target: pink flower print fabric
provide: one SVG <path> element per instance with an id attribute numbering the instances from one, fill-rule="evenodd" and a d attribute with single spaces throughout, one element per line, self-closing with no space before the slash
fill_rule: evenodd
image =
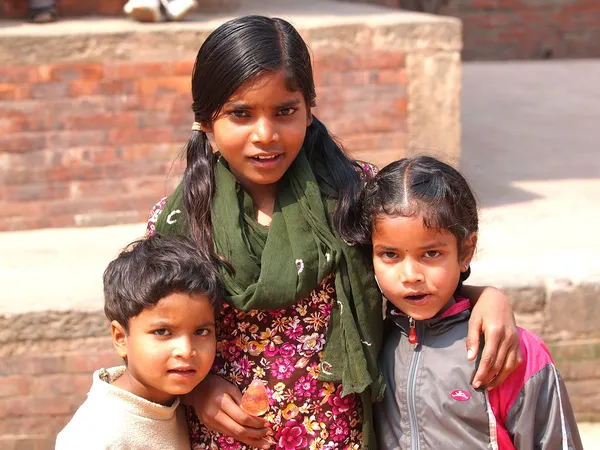
<path id="1" fill-rule="evenodd" d="M 271 422 L 276 442 L 273 448 L 286 450 L 307 449 L 360 449 L 362 440 L 362 409 L 357 395 L 341 396 L 342 385 L 336 383 L 322 382 L 317 379 L 321 366 L 327 330 L 335 297 L 334 276 L 330 275 L 308 296 L 287 309 L 275 311 L 257 311 L 242 312 L 225 303 L 218 323 L 217 350 L 213 371 L 234 384 L 243 392 L 255 377 L 265 381 L 270 400 L 270 406 L 264 417 Z M 192 449 L 203 449 L 245 450 L 249 447 L 228 437 L 212 431 L 200 424 L 192 407 L 187 407 L 187 413 Z"/>

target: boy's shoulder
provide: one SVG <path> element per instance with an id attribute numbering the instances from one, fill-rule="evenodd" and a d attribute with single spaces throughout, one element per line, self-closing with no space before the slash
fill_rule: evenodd
<path id="1" fill-rule="evenodd" d="M 158 445 L 163 437 L 171 448 L 189 448 L 187 437 L 187 427 L 185 423 L 185 415 L 178 398 L 171 407 L 165 407 L 149 402 L 112 385 L 112 382 L 124 372 L 124 367 L 116 367 L 108 369 L 100 369 L 94 373 L 92 387 L 86 399 L 63 430 L 57 435 L 56 450 L 87 449 L 137 449 L 147 448 L 148 441 L 156 439 Z"/>
<path id="2" fill-rule="evenodd" d="M 111 400 L 110 391 L 100 383 L 108 384 L 106 378 L 118 376 L 122 371 L 121 367 L 100 370 L 94 372 L 92 386 L 85 401 L 77 410 L 70 421 L 58 435 L 56 442 L 56 449 L 95 448 L 118 448 L 119 442 L 122 438 L 124 429 L 127 425 L 127 413 L 125 409 L 118 407 L 118 403 Z"/>

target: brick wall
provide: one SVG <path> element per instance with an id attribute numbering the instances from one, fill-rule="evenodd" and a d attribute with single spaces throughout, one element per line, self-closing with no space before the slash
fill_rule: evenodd
<path id="1" fill-rule="evenodd" d="M 91 375 L 95 369 L 122 364 L 112 348 L 107 321 L 102 312 L 55 312 L 49 311 L 0 317 L 0 365 L 0 447 L 4 450 L 51 450 L 56 436 L 85 398 L 91 384 Z M 519 324 L 544 338 L 566 383 L 578 421 L 596 421 L 600 419 L 600 336 L 597 325 L 599 284 L 548 283 L 523 287 L 502 287 L 512 302 Z"/>
<path id="2" fill-rule="evenodd" d="M 465 59 L 526 59 L 600 57 L 600 1 L 594 0 L 451 0 L 448 6 L 442 9 L 441 13 L 455 16 L 462 19 L 464 27 L 464 48 L 463 55 Z"/>
<path id="3" fill-rule="evenodd" d="M 0 231 L 72 226 L 93 226 L 146 220 L 150 206 L 174 187 L 182 170 L 182 165 L 173 162 L 189 137 L 193 116 L 191 112 L 190 80 L 193 60 L 168 63 L 70 64 L 2 67 L 0 72 L 0 166 L 4 171 L 0 185 Z M 371 151 L 397 154 L 402 151 L 406 129 L 406 113 L 404 55 L 398 52 L 379 52 L 362 56 L 345 54 L 315 59 L 319 108 L 314 112 L 342 137 L 343 142 L 356 153 Z"/>
<path id="4" fill-rule="evenodd" d="M 414 9 L 414 5 L 448 4 L 435 12 L 460 18 L 463 22 L 464 36 L 463 59 L 470 60 L 564 58 L 600 57 L 600 1 L 596 0 L 452 0 L 432 2 L 425 0 L 366 0 L 366 2 L 386 6 Z"/>
<path id="5" fill-rule="evenodd" d="M 180 28 L 169 23 L 150 27 L 123 20 L 124 30 L 112 34 L 93 30 L 85 34 L 56 33 L 35 35 L 0 35 L 0 59 L 5 62 L 0 69 L 0 232 L 52 227 L 97 226 L 145 221 L 151 206 L 175 187 L 183 170 L 180 155 L 193 123 L 190 89 L 191 71 L 198 47 L 212 29 L 200 22 Z M 377 28 L 361 23 L 301 30 L 312 49 L 318 98 L 315 113 L 339 138 L 353 156 L 383 164 L 413 151 L 427 151 L 457 162 L 460 149 L 459 105 L 460 61 L 460 24 L 452 19 L 439 19 L 439 23 L 428 19 L 422 24 L 408 21 Z"/>
<path id="6" fill-rule="evenodd" d="M 71 418 L 76 409 L 82 404 L 91 386 L 92 378 L 91 373 L 101 367 L 111 367 L 122 363 L 113 350 L 109 339 L 105 338 L 74 339 L 64 348 L 61 342 L 54 342 L 53 348 L 38 349 L 0 359 L 0 447 L 4 450 L 54 450 L 55 437 Z"/>

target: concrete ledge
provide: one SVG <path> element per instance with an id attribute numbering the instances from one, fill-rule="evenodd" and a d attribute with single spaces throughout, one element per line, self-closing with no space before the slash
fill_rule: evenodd
<path id="1" fill-rule="evenodd" d="M 61 21 L 41 27 L 29 24 L 0 27 L 0 59 L 4 65 L 14 65 L 111 62 L 126 61 L 131 62 L 160 61 L 180 59 L 194 59 L 198 49 L 208 34 L 223 22 L 236 16 L 231 15 L 207 16 L 204 20 L 188 22 L 142 24 L 126 19 L 86 19 Z M 324 1 L 321 5 L 323 13 L 310 15 L 292 10 L 278 12 L 295 25 L 314 51 L 323 49 L 332 50 L 346 48 L 354 51 L 369 48 L 376 50 L 425 51 L 431 52 L 437 50 L 460 51 L 462 47 L 461 24 L 458 19 L 359 5 Z M 251 9 L 241 9 L 240 14 L 254 11 Z M 268 8 L 263 14 L 273 15 Z"/>

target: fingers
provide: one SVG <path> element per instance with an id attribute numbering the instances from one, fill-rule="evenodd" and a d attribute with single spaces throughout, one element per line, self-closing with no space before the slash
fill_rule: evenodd
<path id="1" fill-rule="evenodd" d="M 480 335 L 482 331 L 482 322 L 479 316 L 472 315 L 469 321 L 468 326 L 468 333 L 466 342 L 467 348 L 467 357 L 470 361 L 475 359 L 478 353 L 480 345 Z"/>
<path id="2" fill-rule="evenodd" d="M 269 426 L 269 422 L 262 418 L 250 416 L 240 408 L 238 403 L 241 399 L 241 393 L 237 387 L 217 375 L 209 375 L 187 398 L 194 407 L 201 422 L 211 430 L 224 434 L 253 447 L 262 448 L 270 448 L 268 435 L 272 434 Z"/>
<path id="3" fill-rule="evenodd" d="M 268 439 L 271 432 L 268 428 L 253 428 L 242 425 L 235 419 L 229 416 L 223 408 L 214 418 L 214 422 L 210 428 L 218 432 L 231 437 L 252 447 L 263 448 L 271 448 Z M 226 394 L 224 398 L 228 397 Z M 234 400 L 228 399 L 232 402 Z"/>
<path id="4" fill-rule="evenodd" d="M 270 446 L 268 439 L 272 431 L 263 424 L 268 422 L 260 418 L 250 416 L 243 411 L 231 397 L 228 393 L 224 393 L 220 399 L 220 408 L 215 412 L 209 415 L 203 414 L 202 422 L 210 429 L 217 432 L 231 437 L 250 446 L 260 448 L 269 448 Z"/>
<path id="5" fill-rule="evenodd" d="M 497 356 L 504 332 L 504 328 L 491 328 L 485 331 L 485 343 L 477 371 L 474 377 L 472 385 L 476 389 L 492 380 L 496 374 L 494 368 Z"/>
<path id="6" fill-rule="evenodd" d="M 269 426 L 269 422 L 265 419 L 247 414 L 231 396 L 225 395 L 221 403 L 221 410 L 237 423 L 243 427 L 247 427 L 255 429 L 267 429 Z M 264 433 L 259 437 L 264 437 Z"/>
<path id="7" fill-rule="evenodd" d="M 498 372 L 495 378 L 487 385 L 487 389 L 490 390 L 495 388 L 501 385 L 511 373 L 517 369 L 520 365 L 522 361 L 522 353 L 521 353 L 519 341 L 517 340 L 516 344 L 507 344 L 508 349 L 504 364 L 502 368 Z"/>

